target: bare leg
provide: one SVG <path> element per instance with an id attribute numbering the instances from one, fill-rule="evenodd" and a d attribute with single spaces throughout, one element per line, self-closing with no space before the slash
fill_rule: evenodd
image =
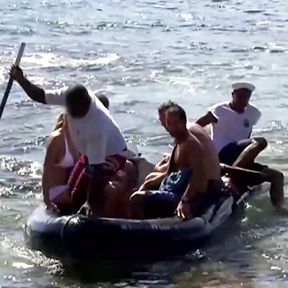
<path id="1" fill-rule="evenodd" d="M 133 163 L 131 161 L 127 160 L 125 164 L 125 166 L 123 170 L 125 174 L 125 179 L 127 187 L 128 190 L 132 189 L 137 185 L 138 179 L 137 174 L 137 170 Z"/>
<path id="2" fill-rule="evenodd" d="M 274 169 L 268 168 L 264 168 L 263 172 L 259 172 L 250 170 L 221 164 L 221 167 L 225 174 L 226 172 L 236 184 L 252 185 L 257 185 L 262 183 L 267 182 L 271 183 L 270 192 L 270 198 L 272 203 L 276 208 L 280 208 L 283 204 L 284 200 L 284 175 L 279 171 Z"/>
<path id="3" fill-rule="evenodd" d="M 222 173 L 227 174 L 233 181 L 236 185 L 242 186 L 249 185 L 253 186 L 254 185 L 258 185 L 266 181 L 270 182 L 270 178 L 264 173 L 252 170 L 227 165 L 223 164 L 220 164 L 222 172 Z"/>
<path id="4" fill-rule="evenodd" d="M 255 159 L 259 154 L 262 151 L 267 147 L 267 141 L 263 138 L 259 138 L 261 137 L 257 138 L 251 139 L 251 142 L 240 155 L 233 164 L 233 166 L 242 167 L 248 167 L 253 163 Z"/>
<path id="5" fill-rule="evenodd" d="M 102 210 L 104 203 L 105 197 L 104 190 L 109 181 L 115 172 L 111 168 L 111 167 L 104 164 L 98 164 L 90 166 L 87 172 L 91 176 L 87 191 L 87 199 L 83 206 L 81 207 L 79 212 L 88 216 L 99 216 Z"/>
<path id="6" fill-rule="evenodd" d="M 145 215 L 144 214 L 144 203 L 146 191 L 138 191 L 134 193 L 133 193 L 131 197 L 130 198 L 130 204 L 131 218 L 136 219 L 144 219 Z"/>
<path id="7" fill-rule="evenodd" d="M 266 168 L 262 171 L 265 173 L 271 184 L 270 191 L 270 196 L 272 204 L 277 208 L 281 208 L 282 204 L 283 206 L 284 198 L 284 176 L 281 172 L 274 169 L 268 168 Z"/>
<path id="8" fill-rule="evenodd" d="M 130 214 L 130 207 L 129 198 L 133 192 L 133 188 L 135 183 L 135 181 L 131 181 L 130 177 L 133 178 L 133 174 L 135 171 L 135 166 L 128 161 L 127 164 L 123 170 L 119 170 L 111 179 L 105 187 L 104 192 L 104 201 L 102 210 L 101 215 L 106 217 L 121 218 L 128 218 Z M 134 177 L 134 180 L 138 179 Z"/>
<path id="9" fill-rule="evenodd" d="M 124 188 L 125 188 L 123 184 L 118 182 L 109 182 L 105 187 L 104 191 L 105 195 L 103 204 L 103 208 L 100 214 L 101 217 L 118 218 L 128 218 L 129 216 L 129 199 L 125 194 Z"/>
<path id="10" fill-rule="evenodd" d="M 65 191 L 62 193 L 54 199 L 53 200 L 52 202 L 58 207 L 63 214 L 71 213 L 72 211 L 72 200 L 70 196 L 68 191 Z"/>
<path id="11" fill-rule="evenodd" d="M 138 172 L 139 170 L 137 186 L 138 188 L 143 182 L 144 184 L 145 179 L 154 169 L 154 164 L 153 164 L 149 162 L 145 159 L 140 159 L 142 160 L 139 160 L 137 164 L 138 164 Z"/>

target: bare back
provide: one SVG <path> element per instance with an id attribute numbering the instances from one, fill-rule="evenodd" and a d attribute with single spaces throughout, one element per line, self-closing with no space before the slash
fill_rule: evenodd
<path id="1" fill-rule="evenodd" d="M 205 152 L 204 155 L 204 160 L 203 158 L 204 164 L 205 174 L 206 174 L 209 180 L 219 180 L 221 176 L 221 174 L 219 160 L 217 152 L 214 147 L 214 145 L 208 133 L 200 125 L 192 123 L 189 127 L 188 131 L 189 129 L 190 134 L 194 136 L 201 144 Z"/>

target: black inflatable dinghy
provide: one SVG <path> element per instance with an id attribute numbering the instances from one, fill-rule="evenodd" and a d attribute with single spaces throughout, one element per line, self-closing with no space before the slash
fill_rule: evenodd
<path id="1" fill-rule="evenodd" d="M 91 218 L 77 214 L 69 216 L 61 216 L 48 211 L 43 206 L 37 207 L 29 218 L 25 227 L 25 237 L 30 248 L 42 251 L 47 254 L 61 257 L 67 255 L 76 258 L 84 259 L 91 258 L 96 259 L 106 258 L 133 258 L 146 257 L 144 258 L 164 257 L 187 252 L 203 243 L 218 228 L 222 226 L 245 199 L 250 196 L 252 189 L 244 193 L 241 197 L 236 199 L 232 196 L 228 196 L 209 208 L 202 216 L 185 221 L 177 217 L 160 219 L 142 220 L 95 218 Z"/>

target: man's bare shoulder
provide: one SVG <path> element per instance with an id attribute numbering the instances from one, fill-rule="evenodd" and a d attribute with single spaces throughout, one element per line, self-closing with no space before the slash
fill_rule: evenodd
<path id="1" fill-rule="evenodd" d="M 187 151 L 187 152 L 195 154 L 201 152 L 203 148 L 202 144 L 200 142 L 195 136 L 191 135 L 190 135 L 188 139 L 183 143 L 183 151 Z"/>
<path id="2" fill-rule="evenodd" d="M 190 123 L 189 128 L 188 126 L 188 131 L 193 134 L 193 133 L 197 134 L 201 133 L 202 135 L 203 133 L 207 134 L 207 130 L 203 127 L 196 123 Z"/>

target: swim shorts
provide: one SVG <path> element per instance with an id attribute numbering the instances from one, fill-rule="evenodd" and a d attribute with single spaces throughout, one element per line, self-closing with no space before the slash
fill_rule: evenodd
<path id="1" fill-rule="evenodd" d="M 147 191 L 145 195 L 144 212 L 145 218 L 151 219 L 152 218 L 159 218 L 172 217 L 175 213 L 175 211 L 183 195 L 184 191 L 180 192 L 156 191 Z M 225 189 L 224 184 L 222 180 L 209 180 L 208 185 L 206 193 L 203 193 L 196 196 L 189 203 L 192 215 L 195 217 L 200 216 L 212 205 L 218 202 L 221 198 L 225 196 Z"/>

